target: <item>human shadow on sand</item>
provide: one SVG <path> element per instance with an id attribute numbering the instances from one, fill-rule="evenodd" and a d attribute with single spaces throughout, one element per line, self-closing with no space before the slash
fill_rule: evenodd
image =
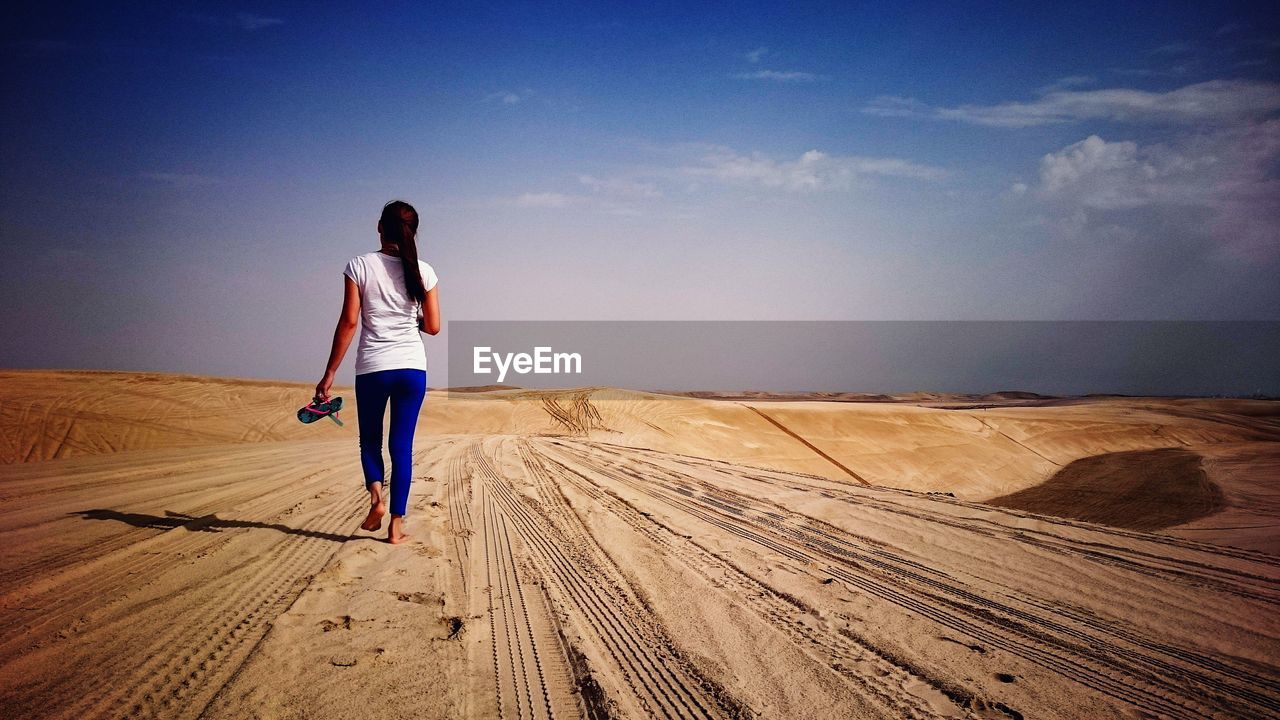
<path id="1" fill-rule="evenodd" d="M 365 537 L 366 536 L 346 535 L 287 526 L 282 524 L 220 518 L 213 514 L 197 517 L 165 510 L 164 516 L 125 512 L 107 509 L 92 509 L 68 514 L 79 515 L 86 519 L 116 521 L 142 528 L 169 530 L 183 527 L 190 531 L 205 532 L 219 532 L 224 529 L 251 528 L 260 528 L 276 530 L 283 533 L 326 540 L 334 542 L 344 542 Z"/>

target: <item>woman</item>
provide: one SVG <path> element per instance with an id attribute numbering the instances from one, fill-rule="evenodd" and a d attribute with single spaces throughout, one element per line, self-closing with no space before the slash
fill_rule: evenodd
<path id="1" fill-rule="evenodd" d="M 385 475 L 382 451 L 383 417 L 389 401 L 391 417 L 388 446 L 391 457 L 389 542 L 396 545 L 409 539 L 402 529 L 412 476 L 412 447 L 415 427 L 426 389 L 426 358 L 419 332 L 436 335 L 441 327 L 436 274 L 430 265 L 418 259 L 416 240 L 419 218 L 415 208 L 400 200 L 386 204 L 377 226 L 382 249 L 354 257 L 345 266 L 345 291 L 342 311 L 335 332 L 327 368 L 316 388 L 316 400 L 325 401 L 359 321 L 361 331 L 357 351 L 355 386 L 362 468 L 371 508 L 360 528 L 377 532 L 388 509 L 383 492 Z"/>

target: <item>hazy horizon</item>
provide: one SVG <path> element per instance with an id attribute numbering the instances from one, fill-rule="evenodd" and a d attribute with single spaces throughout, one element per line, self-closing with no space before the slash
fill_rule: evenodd
<path id="1" fill-rule="evenodd" d="M 1280 374 L 1273 360 L 1280 351 L 1280 322 L 1013 321 L 727 322 L 683 321 L 456 321 L 447 373 L 432 373 L 431 389 L 477 389 L 550 390 L 605 389 L 676 394 L 707 393 L 732 396 L 741 392 L 781 398 L 796 395 L 909 395 L 915 393 L 978 397 L 1018 391 L 1048 397 L 1219 397 L 1280 399 Z M 513 356 L 539 350 L 550 372 L 531 372 L 538 360 L 523 369 L 513 367 Z M 292 379 L 231 376 L 230 380 L 271 384 Z M 574 355 L 562 370 L 548 359 L 556 353 Z M 476 348 L 483 348 L 485 370 L 475 366 Z M 120 372 L 100 369 L 61 369 L 70 372 Z M 29 372 L 60 371 L 55 368 L 29 368 Z M 166 374 L 162 371 L 125 371 L 143 374 Z"/>

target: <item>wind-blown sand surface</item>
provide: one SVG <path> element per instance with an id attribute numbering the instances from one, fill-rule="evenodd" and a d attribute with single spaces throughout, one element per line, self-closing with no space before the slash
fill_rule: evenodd
<path id="1" fill-rule="evenodd" d="M 365 511 L 352 407 L 345 427 L 297 424 L 292 412 L 311 395 L 309 385 L 130 373 L 0 371 L 0 715 L 7 717 L 409 718 L 692 717 L 1260 717 L 1280 715 L 1280 490 L 1280 407 L 1259 401 L 1116 398 L 1020 407 L 945 409 L 910 404 L 702 399 L 608 390 L 431 394 L 419 425 L 407 546 L 391 546 L 356 528 Z"/>

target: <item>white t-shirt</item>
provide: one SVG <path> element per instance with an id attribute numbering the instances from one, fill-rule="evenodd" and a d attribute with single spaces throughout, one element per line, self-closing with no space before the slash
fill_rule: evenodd
<path id="1" fill-rule="evenodd" d="M 375 251 L 351 258 L 343 272 L 355 282 L 361 292 L 361 327 L 355 369 L 357 375 L 389 369 L 426 369 L 426 357 L 417 322 L 419 305 L 407 292 L 401 258 Z M 438 282 L 435 271 L 428 263 L 419 260 L 425 290 L 430 291 Z"/>

